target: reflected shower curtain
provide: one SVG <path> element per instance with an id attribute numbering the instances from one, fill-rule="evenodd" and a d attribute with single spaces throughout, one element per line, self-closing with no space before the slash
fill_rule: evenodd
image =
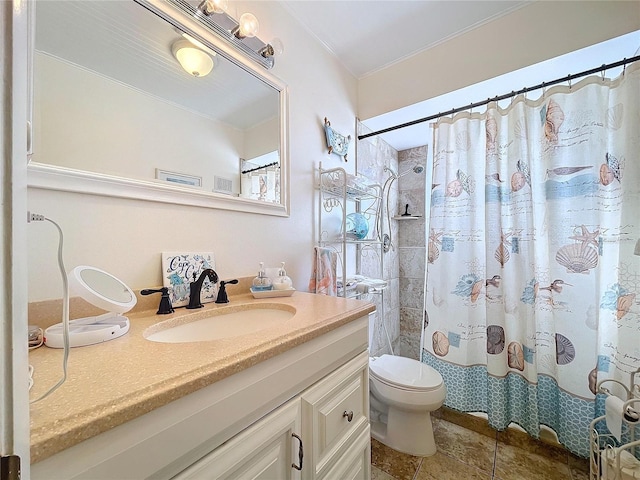
<path id="1" fill-rule="evenodd" d="M 502 431 L 513 421 L 537 439 L 541 423 L 552 428 L 569 451 L 588 457 L 588 427 L 595 414 L 595 382 L 612 377 L 628 385 L 630 372 L 640 366 L 640 257 L 632 255 L 640 230 L 640 70 L 635 64 L 616 80 L 590 77 L 571 87 L 554 87 L 535 102 L 519 96 L 504 110 L 492 103 L 484 114 L 463 114 L 441 119 L 434 129 L 434 170 L 428 241 L 426 314 L 422 338 L 422 361 L 441 371 L 449 392 L 445 404 L 457 410 L 487 412 L 491 426 Z"/>

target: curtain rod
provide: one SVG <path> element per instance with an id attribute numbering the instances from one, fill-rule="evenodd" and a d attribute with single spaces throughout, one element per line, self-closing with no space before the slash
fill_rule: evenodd
<path id="1" fill-rule="evenodd" d="M 279 164 L 277 163 L 279 162 L 275 161 L 274 162 L 250 169 L 246 170 L 244 170 L 240 173 L 244 174 L 252 172 L 258 170 L 266 168 L 272 166 Z"/>
<path id="2" fill-rule="evenodd" d="M 494 102 L 499 101 L 532 91 L 540 89 L 560 83 L 571 81 L 573 79 L 582 77 L 604 71 L 631 63 L 640 60 L 640 55 L 628 58 L 606 65 L 604 64 L 598 67 L 575 74 L 571 74 L 567 76 L 548 82 L 543 82 L 537 85 L 490 98 L 483 101 L 452 109 L 451 110 L 401 124 L 358 136 L 358 140 L 366 139 L 370 137 L 436 119 L 463 111 L 468 110 Z"/>

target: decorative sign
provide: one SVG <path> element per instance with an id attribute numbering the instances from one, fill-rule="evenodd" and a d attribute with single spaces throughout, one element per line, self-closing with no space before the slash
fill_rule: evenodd
<path id="1" fill-rule="evenodd" d="M 324 125 L 328 150 L 329 154 L 333 153 L 343 157 L 346 163 L 349 144 L 352 136 L 345 136 L 337 132 L 331 128 L 330 123 L 326 117 L 324 119 Z"/>
<path id="2" fill-rule="evenodd" d="M 162 252 L 162 269 L 163 285 L 169 288 L 170 299 L 173 307 L 189 305 L 190 283 L 194 281 L 194 273 L 197 279 L 203 270 L 207 268 L 215 269 L 214 253 L 186 253 Z M 217 294 L 217 285 L 210 282 L 208 278 L 205 278 L 201 291 L 201 302 L 205 303 L 214 301 Z"/>

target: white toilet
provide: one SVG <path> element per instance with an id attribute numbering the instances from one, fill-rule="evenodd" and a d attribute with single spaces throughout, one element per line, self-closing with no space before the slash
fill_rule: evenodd
<path id="1" fill-rule="evenodd" d="M 446 395 L 446 387 L 439 372 L 425 364 L 413 359 L 385 354 L 379 357 L 371 357 L 369 363 L 370 378 L 371 432 L 372 437 L 395 450 L 417 456 L 427 456 L 435 454 L 436 450 L 430 413 L 443 405 Z"/>

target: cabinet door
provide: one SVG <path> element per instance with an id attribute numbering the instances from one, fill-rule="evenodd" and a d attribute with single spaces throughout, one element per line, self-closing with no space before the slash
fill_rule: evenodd
<path id="1" fill-rule="evenodd" d="M 299 472 L 291 466 L 294 462 L 297 466 L 300 443 L 292 434 L 300 435 L 300 399 L 294 399 L 257 422 L 173 478 L 181 480 L 194 479 L 265 480 L 294 480 L 300 478 Z"/>
<path id="2" fill-rule="evenodd" d="M 303 435 L 308 441 L 309 458 L 305 468 L 305 478 L 313 479 L 322 477 L 338 463 L 343 463 L 342 457 L 362 432 L 369 429 L 369 411 L 368 352 L 364 352 L 338 369 L 310 388 L 302 394 Z"/>

